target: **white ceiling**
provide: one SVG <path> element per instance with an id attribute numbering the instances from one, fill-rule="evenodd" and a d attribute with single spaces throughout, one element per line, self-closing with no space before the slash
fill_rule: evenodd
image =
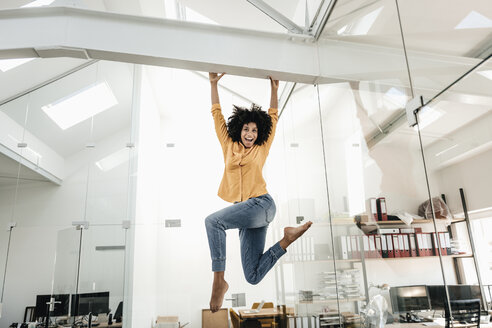
<path id="1" fill-rule="evenodd" d="M 84 148 L 87 141 L 97 141 L 129 125 L 132 94 L 132 64 L 101 62 L 90 66 L 26 96 L 3 105 L 0 109 L 20 124 L 24 123 L 26 103 L 30 104 L 27 126 L 29 130 L 63 157 L 69 156 Z M 415 0 L 411 1 L 399 1 L 406 44 L 410 53 L 409 63 L 411 69 L 412 51 L 454 56 L 476 56 L 486 49 L 492 49 L 492 27 L 456 30 L 455 26 L 473 10 L 492 20 L 492 7 L 489 0 L 458 1 L 440 0 L 431 1 Z M 401 49 L 401 37 L 393 0 L 340 0 L 324 30 L 322 38 L 378 45 Z M 61 98 L 86 85 L 101 79 L 107 80 L 120 104 L 95 117 L 92 135 L 89 121 L 63 132 L 41 112 L 41 106 Z M 469 122 L 492 110 L 492 81 L 473 73 L 469 78 L 459 83 L 475 93 L 450 97 L 451 92 L 443 95 L 435 105 L 446 112 L 442 119 L 423 130 L 425 144 L 429 145 Z M 190 9 L 187 19 L 197 19 L 200 15 L 220 25 L 285 33 L 285 29 L 259 11 L 245 0 L 180 0 L 179 4 Z M 67 58 L 38 59 L 5 73 L 0 71 L 0 101 L 8 99 L 30 88 L 83 64 L 83 60 Z M 84 8 L 136 15 L 176 18 L 176 13 L 170 13 L 168 4 L 175 0 L 111 0 L 97 1 L 55 1 L 53 5 L 70 5 Z M 370 86 L 364 91 L 371 101 L 365 103 L 367 119 L 361 125 L 366 136 L 372 135 L 378 131 L 376 125 L 382 126 L 402 110 L 399 106 L 390 106 L 382 100 L 389 87 L 379 83 L 376 75 L 366 77 Z M 228 75 L 223 81 L 223 85 L 241 96 L 236 99 L 241 101 L 250 100 L 268 106 L 268 82 Z M 458 77 L 436 74 L 430 67 L 429 72 L 414 72 L 415 91 L 434 95 Z M 267 0 L 269 4 L 299 24 L 303 24 L 305 2 L 298 0 Z M 338 30 L 347 25 L 357 23 L 365 16 L 379 8 L 383 8 L 366 35 L 337 34 Z M 152 70 L 151 79 L 158 102 L 166 102 L 165 94 L 158 91 L 165 87 L 168 70 Z M 409 135 L 415 136 L 414 130 L 403 127 L 385 141 L 397 142 L 407 142 Z M 0 3 L 0 9 L 16 8 L 31 1 L 5 0 Z M 432 90 L 419 90 L 420 81 L 432 81 L 436 87 Z M 308 1 L 310 17 L 314 15 L 312 8 L 319 4 L 319 0 Z M 466 72 L 471 67 L 463 67 L 462 72 Z M 404 64 L 404 57 L 402 52 L 402 67 Z M 408 96 L 410 90 L 403 90 Z"/>

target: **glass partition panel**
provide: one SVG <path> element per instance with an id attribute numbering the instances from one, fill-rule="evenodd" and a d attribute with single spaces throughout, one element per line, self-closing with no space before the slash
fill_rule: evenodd
<path id="1" fill-rule="evenodd" d="M 133 98 L 133 65 L 114 62 L 101 61 L 96 64 L 97 75 L 93 84 L 103 90 L 100 101 L 106 105 L 101 112 L 91 118 L 91 128 L 88 142 L 91 146 L 88 161 L 88 173 L 86 219 L 92 223 L 114 223 L 121 224 L 122 220 L 127 220 L 128 202 L 128 183 L 130 152 L 133 145 L 131 138 L 131 129 Z"/>
<path id="2" fill-rule="evenodd" d="M 355 317 L 367 326 L 398 322 L 416 322 L 433 315 L 429 311 L 432 307 L 426 285 L 444 286 L 443 271 L 454 273 L 453 260 L 449 257 L 441 262 L 433 246 L 436 231 L 445 231 L 446 225 L 435 227 L 432 220 L 424 220 L 419 213 L 419 206 L 430 198 L 418 135 L 407 123 L 404 108 L 412 93 L 395 1 L 338 1 L 320 39 L 329 46 L 330 53 L 322 54 L 321 63 L 327 66 L 328 76 L 342 79 L 346 82 L 319 85 L 319 100 L 332 224 L 336 225 L 334 232 L 335 257 L 339 268 L 344 268 L 340 263 L 353 261 L 351 267 L 358 270 L 353 286 L 358 288 L 362 297 L 355 308 L 343 311 L 342 317 L 349 322 Z M 339 298 L 343 297 L 347 285 L 339 281 Z"/>
<path id="3" fill-rule="evenodd" d="M 329 204 L 327 194 L 326 177 L 316 88 L 312 85 L 297 85 L 293 91 L 292 95 L 280 118 L 275 145 L 277 149 L 271 154 L 275 170 L 271 173 L 276 179 L 272 185 L 279 200 L 277 204 L 278 213 L 275 225 L 278 231 L 279 236 L 283 236 L 283 227 L 294 226 L 311 221 L 315 222 L 311 228 L 299 239 L 290 246 L 277 269 L 277 282 L 280 291 L 278 298 L 289 309 L 291 326 L 296 322 L 310 321 L 310 325 L 317 321 L 326 324 L 339 324 L 339 309 L 356 306 L 359 295 L 342 300 L 337 292 L 337 276 L 348 273 L 349 265 L 342 268 L 335 262 L 332 237 L 333 233 L 330 218 Z M 350 279 L 351 273 L 345 278 Z"/>
<path id="4" fill-rule="evenodd" d="M 431 305 L 428 299 L 427 285 L 444 285 L 440 262 L 433 247 L 433 240 L 436 231 L 431 220 L 424 220 L 419 213 L 419 206 L 428 199 L 428 192 L 417 132 L 410 128 L 402 126 L 388 134 L 376 144 L 369 142 L 371 135 L 366 133 L 372 124 L 367 112 L 381 95 L 364 88 L 362 83 L 342 83 L 319 86 L 319 96 L 322 115 L 323 133 L 332 220 L 334 224 L 343 222 L 349 228 L 335 230 L 334 243 L 338 247 L 336 255 L 340 262 L 352 262 L 352 266 L 359 271 L 354 284 L 365 298 L 359 302 L 359 312 L 345 311 L 348 320 L 355 315 L 360 315 L 365 324 L 400 322 L 415 322 L 431 315 Z M 443 271 L 454 272 L 453 261 L 449 258 L 444 260 Z M 410 303 L 411 295 L 420 295 L 422 302 L 416 300 Z M 347 289 L 345 284 L 340 283 L 340 290 Z M 375 106 L 376 111 L 382 111 L 384 107 Z M 438 227 L 439 231 L 446 228 L 444 224 Z"/>
<path id="5" fill-rule="evenodd" d="M 48 226 L 28 226 L 23 225 L 13 228 L 11 237 L 9 259 L 6 274 L 6 282 L 4 292 L 3 312 L 0 321 L 1 326 L 7 327 L 14 322 L 24 322 L 25 309 L 30 307 L 26 321 L 32 321 L 36 320 L 45 321 L 48 313 L 47 303 L 54 294 L 57 301 L 63 301 L 63 303 L 55 303 L 54 307 L 50 313 L 51 318 L 50 322 L 55 322 L 57 316 L 68 316 L 68 294 L 73 292 L 74 280 L 75 276 L 69 277 L 67 275 L 76 271 L 76 260 L 79 252 L 72 251 L 71 244 L 78 244 L 59 237 L 64 233 L 60 230 L 71 228 Z M 56 277 L 64 276 L 68 278 L 62 283 L 55 283 Z M 58 259 L 57 249 L 64 249 L 64 256 Z M 33 320 L 29 320 L 31 315 Z"/>
<path id="6" fill-rule="evenodd" d="M 103 226 L 91 225 L 88 229 L 82 231 L 82 242 L 78 290 L 77 295 L 74 300 L 74 316 L 81 317 L 77 319 L 83 320 L 82 316 L 86 316 L 91 313 L 94 317 L 92 322 L 102 324 L 108 323 L 110 313 L 121 323 L 123 297 L 125 272 L 124 269 L 125 261 L 126 241 L 125 237 L 126 231 L 121 225 L 107 225 Z"/>
<path id="7" fill-rule="evenodd" d="M 4 289 L 5 281 L 5 272 L 7 268 L 8 262 L 8 257 L 10 245 L 10 241 L 11 233 L 10 229 L 8 228 L 9 224 L 4 216 L 0 221 L 0 226 L 4 228 L 0 230 L 0 305 L 0 318 L 2 313 Z"/>
<path id="8" fill-rule="evenodd" d="M 489 171 L 492 164 L 492 133 L 490 127 L 492 123 L 492 81 L 489 72 L 492 72 L 492 62 L 489 60 L 478 68 L 461 79 L 420 110 L 418 114 L 420 129 L 433 200 L 432 207 L 429 206 L 427 215 L 436 217 L 436 223 L 441 222 L 447 226 L 439 238 L 441 253 L 445 257 L 454 256 L 454 264 L 457 270 L 456 275 L 448 274 L 449 294 L 453 312 L 459 305 L 455 301 L 466 299 L 480 299 L 482 309 L 488 309 L 490 300 L 486 297 L 488 292 L 485 286 L 490 284 L 491 269 L 489 264 L 492 260 L 490 249 L 490 238 L 486 232 L 492 220 L 492 202 L 487 195 L 491 180 Z"/>
<path id="9" fill-rule="evenodd" d="M 398 1 L 400 14 L 414 90 L 416 95 L 422 95 L 428 99 L 432 98 L 461 76 L 492 54 L 492 42 L 490 36 L 492 32 L 492 9 L 488 0 L 475 0 L 463 2 L 450 3 L 444 0 L 429 2 L 422 0 L 417 1 Z"/>
<path id="10" fill-rule="evenodd" d="M 79 260 L 81 237 L 80 228 L 72 227 L 68 228 L 62 229 L 57 232 L 56 257 L 55 257 L 53 274 L 51 284 L 51 297 L 55 302 L 52 311 L 50 312 L 51 322 L 55 322 L 60 325 L 74 323 L 73 314 L 72 294 L 76 294 L 78 280 Z"/>
<path id="11" fill-rule="evenodd" d="M 129 140 L 131 99 L 133 78 L 130 66 L 122 64 L 123 76 L 118 75 L 118 68 L 104 62 L 100 62 L 59 77 L 32 92 L 4 104 L 0 108 L 2 126 L 0 134 L 1 165 L 0 196 L 0 220 L 5 232 L 10 222 L 14 223 L 3 291 L 3 311 L 0 321 L 0 326 L 7 327 L 14 322 L 23 322 L 25 310 L 27 314 L 26 321 L 45 321 L 48 314 L 44 305 L 54 297 L 54 308 L 50 312 L 50 323 L 67 324 L 73 319 L 68 318 L 72 294 L 76 293 L 80 238 L 81 231 L 73 226 L 86 226 L 89 218 L 121 221 L 128 217 L 126 213 L 130 199 L 128 195 L 128 166 L 110 178 L 91 175 L 90 169 L 113 148 L 124 148 Z M 2 234 L 1 243 L 2 279 L 4 275 L 7 241 Z M 103 93 L 111 89 L 119 103 L 107 105 Z M 99 81 L 112 74 L 122 83 Z M 104 181 L 104 188 L 99 184 L 93 191 L 94 182 Z M 120 108 L 124 108 L 126 115 L 121 115 Z M 119 96 L 123 93 L 128 94 L 130 98 Z"/>
<path id="12" fill-rule="evenodd" d="M 0 159 L 1 166 L 0 173 L 0 305 L 0 318 L 2 314 L 2 306 L 4 302 L 4 288 L 6 280 L 6 275 L 5 275 L 8 265 L 8 257 L 10 253 L 11 237 L 12 236 L 11 232 L 14 220 L 13 218 L 15 207 L 16 192 L 18 187 L 21 164 L 7 156 L 1 154 Z"/>

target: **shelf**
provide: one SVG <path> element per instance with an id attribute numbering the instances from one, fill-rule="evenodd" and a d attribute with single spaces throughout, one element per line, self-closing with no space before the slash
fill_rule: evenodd
<path id="1" fill-rule="evenodd" d="M 338 226 L 343 225 L 351 225 L 356 226 L 356 222 L 355 222 L 353 217 L 335 217 L 337 218 L 332 218 L 330 222 L 330 220 L 317 221 L 313 221 L 313 224 L 319 226 L 329 226 L 334 225 Z"/>
<path id="2" fill-rule="evenodd" d="M 360 224 L 365 226 L 382 225 L 407 225 L 406 223 L 400 220 L 396 220 L 392 221 L 383 221 L 365 222 L 361 222 Z M 411 225 L 415 224 L 419 224 L 432 223 L 432 220 L 430 219 L 414 219 Z"/>
<path id="3" fill-rule="evenodd" d="M 349 225 L 357 226 L 357 223 L 353 217 L 339 217 L 335 218 L 332 218 L 331 222 L 328 220 L 313 222 L 314 225 L 321 226 L 332 226 Z M 394 220 L 390 221 L 382 221 L 360 222 L 360 226 L 383 226 L 402 225 L 409 226 L 404 222 L 400 220 Z M 434 221 L 431 219 L 414 219 L 411 224 L 411 225 L 432 223 Z M 451 223 L 457 223 L 466 221 L 462 218 L 458 218 L 460 219 L 455 219 L 451 220 Z M 444 223 L 447 221 L 442 219 L 443 220 L 439 219 L 435 221 L 438 223 Z"/>
<path id="4" fill-rule="evenodd" d="M 367 257 L 363 260 L 391 260 L 406 259 L 427 258 L 431 258 L 438 257 L 436 254 L 431 256 L 427 256 L 405 257 L 387 258 L 377 257 Z M 284 261 L 283 264 L 316 263 L 333 263 L 333 259 L 328 259 L 324 260 L 311 260 L 289 261 Z M 443 255 L 443 257 L 448 258 L 470 258 L 474 256 L 471 254 L 454 254 L 452 255 Z M 335 262 L 338 263 L 345 263 L 362 262 L 362 259 L 336 259 Z"/>
<path id="5" fill-rule="evenodd" d="M 433 255 L 431 256 L 424 256 L 410 257 L 406 257 L 386 258 L 379 257 L 373 258 L 365 258 L 365 260 L 394 260 L 405 259 L 403 260 L 410 259 L 429 258 L 434 258 L 438 257 L 437 255 Z M 454 254 L 452 255 L 443 255 L 443 258 L 470 258 L 474 256 L 471 254 Z"/>
<path id="6" fill-rule="evenodd" d="M 337 301 L 341 303 L 345 303 L 359 301 L 365 301 L 366 299 L 365 297 L 361 296 L 362 297 L 350 298 L 345 298 L 337 300 L 338 299 L 323 300 L 303 301 L 299 301 L 299 304 L 321 304 L 332 303 L 336 303 Z"/>
<path id="7" fill-rule="evenodd" d="M 286 264 L 303 263 L 332 263 L 334 262 L 333 259 L 327 259 L 323 260 L 310 260 L 290 261 L 285 261 L 282 263 Z M 338 263 L 360 262 L 363 260 L 359 259 L 336 259 L 335 262 Z"/>

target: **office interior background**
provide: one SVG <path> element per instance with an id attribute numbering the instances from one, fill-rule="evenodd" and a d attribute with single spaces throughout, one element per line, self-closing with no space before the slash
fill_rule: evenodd
<path id="1" fill-rule="evenodd" d="M 282 238 L 283 227 L 312 219 L 314 226 L 295 244 L 258 286 L 250 286 L 242 276 L 237 231 L 228 231 L 226 278 L 230 286 L 225 299 L 244 293 L 246 304 L 235 307 L 228 299 L 222 306 L 236 310 L 264 300 L 288 307 L 290 322 L 312 320 L 332 326 L 368 326 L 373 319 L 368 310 L 378 302 L 386 303 L 389 317 L 411 312 L 422 317 L 432 317 L 445 308 L 430 296 L 433 285 L 450 297 L 457 284 L 480 301 L 483 312 L 490 310 L 492 277 L 492 200 L 490 189 L 492 182 L 492 7 L 489 1 L 325 0 L 205 1 L 191 0 L 103 1 L 3 1 L 0 5 L 0 33 L 6 41 L 0 48 L 0 327 L 23 321 L 26 309 L 52 295 L 90 297 L 103 296 L 112 315 L 123 301 L 123 327 L 153 327 L 158 316 L 176 316 L 190 327 L 202 327 L 202 310 L 208 307 L 213 277 L 204 223 L 205 216 L 228 205 L 216 195 L 223 170 L 223 159 L 210 112 L 210 88 L 207 71 L 226 72 L 218 87 L 225 118 L 231 114 L 233 104 L 247 106 L 254 102 L 268 109 L 270 93 L 268 74 L 280 79 L 279 123 L 264 175 L 278 212 L 268 231 L 267 247 Z M 45 37 L 26 37 L 50 16 L 74 24 L 108 21 L 109 26 L 136 32 L 150 23 L 185 40 L 179 43 L 156 39 L 138 54 L 129 44 L 127 49 L 117 42 L 124 38 L 130 44 L 148 36 L 136 33 L 123 36 L 114 31 L 115 42 L 89 29 L 87 36 L 100 48 L 87 50 L 85 59 L 77 49 L 43 49 L 41 41 L 64 39 L 48 26 Z M 403 286 L 425 301 L 401 309 L 396 297 L 405 298 Z M 418 206 L 435 197 L 443 201 L 432 201 L 423 218 Z M 407 114 L 406 107 L 413 99 L 418 112 Z M 227 49 L 230 40 L 240 40 L 244 46 Z M 66 39 L 80 37 L 67 27 Z M 58 317 L 67 317 L 66 308 Z"/>

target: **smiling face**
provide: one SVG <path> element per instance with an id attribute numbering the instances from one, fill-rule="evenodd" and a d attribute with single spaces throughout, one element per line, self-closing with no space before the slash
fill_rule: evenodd
<path id="1" fill-rule="evenodd" d="M 243 125 L 243 127 L 241 131 L 241 141 L 245 148 L 251 148 L 254 144 L 258 136 L 258 131 L 256 123 L 252 122 Z"/>

